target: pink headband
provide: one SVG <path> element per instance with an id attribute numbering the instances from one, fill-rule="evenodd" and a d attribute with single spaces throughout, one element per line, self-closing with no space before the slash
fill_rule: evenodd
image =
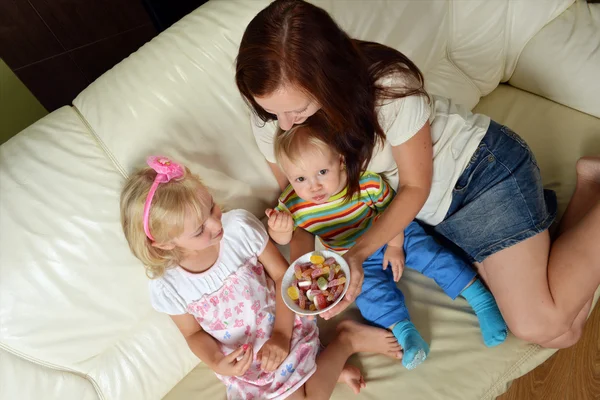
<path id="1" fill-rule="evenodd" d="M 152 200 L 159 184 L 168 182 L 172 179 L 177 179 L 184 176 L 184 168 L 180 165 L 170 160 L 169 158 L 160 156 L 151 156 L 147 158 L 147 164 L 158 173 L 147 196 L 144 208 L 143 221 L 143 227 L 146 235 L 150 240 L 154 241 L 154 238 L 151 234 L 149 228 L 149 213 Z"/>

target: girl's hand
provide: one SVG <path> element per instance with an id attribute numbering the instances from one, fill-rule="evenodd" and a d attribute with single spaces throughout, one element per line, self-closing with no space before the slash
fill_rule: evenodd
<path id="1" fill-rule="evenodd" d="M 395 282 L 399 281 L 403 273 L 405 265 L 405 255 L 402 247 L 392 245 L 388 245 L 384 254 L 383 261 L 383 270 L 386 270 L 390 265 L 393 273 L 393 278 Z"/>
<path id="2" fill-rule="evenodd" d="M 280 233 L 293 233 L 294 222 L 292 216 L 287 212 L 281 212 L 270 208 L 264 211 L 268 219 L 268 225 L 273 232 Z"/>
<path id="3" fill-rule="evenodd" d="M 257 354 L 257 360 L 259 360 L 261 364 L 261 369 L 266 372 L 272 372 L 276 370 L 289 354 L 290 342 L 290 338 L 277 332 L 273 332 L 273 334 L 269 340 L 265 343 Z"/>
<path id="4" fill-rule="evenodd" d="M 335 316 L 347 308 L 358 296 L 361 292 L 364 278 L 363 263 L 366 260 L 361 257 L 353 255 L 350 249 L 343 257 L 349 265 L 350 273 L 350 283 L 347 291 L 343 299 L 334 307 L 330 310 L 321 314 L 319 314 L 326 320 Z"/>
<path id="5" fill-rule="evenodd" d="M 251 365 L 253 358 L 253 350 L 251 345 L 246 344 L 229 354 L 222 357 L 213 367 L 213 371 L 222 376 L 240 376 L 244 375 Z M 238 360 L 241 355 L 242 358 Z"/>

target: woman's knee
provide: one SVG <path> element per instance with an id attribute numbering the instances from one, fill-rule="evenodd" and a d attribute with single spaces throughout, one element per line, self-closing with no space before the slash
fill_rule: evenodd
<path id="1" fill-rule="evenodd" d="M 538 343 L 542 347 L 554 349 L 562 349 L 570 347 L 576 344 L 580 340 L 583 333 L 583 327 L 574 327 L 564 334 L 557 338 L 548 342 Z"/>
<path id="2" fill-rule="evenodd" d="M 566 334 L 571 331 L 572 327 L 570 323 L 566 319 L 556 315 L 548 315 L 544 316 L 540 315 L 533 317 L 523 314 L 514 316 L 505 319 L 508 327 L 514 336 L 528 342 L 542 345 Z"/>

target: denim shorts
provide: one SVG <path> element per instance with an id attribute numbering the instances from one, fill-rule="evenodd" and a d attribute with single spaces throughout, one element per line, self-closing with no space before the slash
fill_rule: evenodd
<path id="1" fill-rule="evenodd" d="M 434 232 L 458 246 L 470 261 L 481 262 L 487 257 L 503 249 L 507 248 L 548 229 L 554 220 L 557 210 L 557 200 L 554 192 L 543 188 L 540 171 L 533 154 L 527 144 L 514 132 L 507 127 L 492 121 L 487 132 L 455 186 L 451 205 L 443 222 L 433 228 Z"/>

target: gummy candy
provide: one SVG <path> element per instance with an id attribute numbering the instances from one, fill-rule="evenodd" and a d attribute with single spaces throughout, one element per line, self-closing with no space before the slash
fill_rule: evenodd
<path id="1" fill-rule="evenodd" d="M 317 311 L 325 309 L 338 299 L 343 291 L 346 281 L 346 277 L 340 266 L 334 257 L 325 258 L 315 254 L 310 257 L 310 262 L 300 263 L 294 264 L 294 279 L 287 291 L 288 296 L 292 300 L 303 310 Z"/>
<path id="2" fill-rule="evenodd" d="M 324 295 L 320 294 L 319 294 L 315 296 L 313 301 L 317 309 L 317 310 L 321 310 L 327 307 L 328 304 L 326 299 Z"/>
<path id="3" fill-rule="evenodd" d="M 310 287 L 312 285 L 312 281 L 310 280 L 301 280 L 297 282 L 297 286 L 300 288 L 306 289 Z"/>
<path id="4" fill-rule="evenodd" d="M 300 265 L 296 264 L 294 267 L 294 271 L 296 279 L 301 279 L 302 275 L 302 269 Z"/>
<path id="5" fill-rule="evenodd" d="M 328 286 L 329 282 L 323 277 L 319 277 L 317 281 L 317 284 L 320 290 L 326 290 Z"/>
<path id="6" fill-rule="evenodd" d="M 314 269 L 311 275 L 312 278 L 316 278 L 320 276 L 328 274 L 330 270 L 329 267 L 326 267 L 322 268 Z"/>
<path id="7" fill-rule="evenodd" d="M 326 266 L 330 266 L 334 264 L 336 264 L 336 262 L 335 258 L 331 257 L 330 257 L 326 259 L 323 264 Z"/>
<path id="8" fill-rule="evenodd" d="M 294 300 L 294 301 L 299 299 L 299 296 L 300 292 L 298 288 L 293 286 L 292 286 L 287 289 L 288 297 L 289 295 L 290 299 Z"/>
<path id="9" fill-rule="evenodd" d="M 340 278 L 332 280 L 333 281 L 328 282 L 328 287 L 332 287 L 340 285 L 342 285 L 346 282 L 346 278 L 344 277 L 340 277 Z"/>
<path id="10" fill-rule="evenodd" d="M 321 264 L 325 261 L 324 257 L 323 257 L 319 255 L 314 255 L 310 257 L 310 262 L 313 264 Z"/>

